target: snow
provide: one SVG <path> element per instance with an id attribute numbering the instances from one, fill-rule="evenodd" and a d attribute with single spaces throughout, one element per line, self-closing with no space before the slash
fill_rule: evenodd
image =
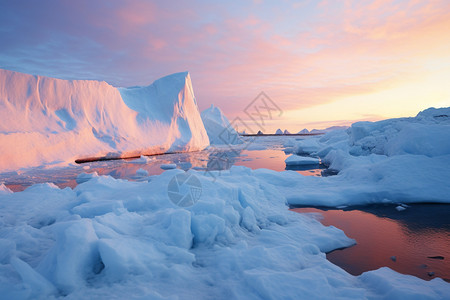
<path id="1" fill-rule="evenodd" d="M 450 108 L 433 109 L 422 111 L 414 118 L 389 119 L 377 122 L 359 122 L 354 124 L 346 130 L 338 129 L 319 137 L 312 137 L 297 142 L 294 147 L 294 153 L 316 155 L 320 157 L 323 163 L 328 164 L 331 168 L 339 171 L 339 175 L 326 178 L 308 178 L 286 179 L 293 184 L 285 190 L 289 203 L 297 205 L 321 205 L 328 206 L 355 205 L 386 202 L 397 203 L 429 202 L 450 203 L 450 186 L 447 181 L 450 176 L 450 119 L 445 116 L 450 116 Z M 302 194 L 296 191 L 302 187 Z M 282 185 L 288 185 L 285 181 Z"/>
<path id="2" fill-rule="evenodd" d="M 288 135 L 286 134 L 291 134 L 286 128 L 283 133 L 283 134 Z"/>
<path id="3" fill-rule="evenodd" d="M 0 172 L 44 165 L 58 165 L 72 163 L 77 159 L 96 157 L 121 157 L 168 152 L 201 150 L 210 144 L 200 116 L 188 72 L 174 74 L 160 79 L 147 87 L 116 88 L 104 82 L 83 80 L 70 81 L 19 73 L 0 69 L 0 153 Z"/>
<path id="4" fill-rule="evenodd" d="M 284 132 L 280 129 L 277 129 L 275 133 L 277 135 L 282 135 L 283 133 Z"/>
<path id="5" fill-rule="evenodd" d="M 312 157 L 301 156 L 293 154 L 294 155 L 289 156 L 285 161 L 286 165 L 291 165 L 289 166 L 296 165 L 309 165 L 320 164 L 320 159 Z"/>
<path id="6" fill-rule="evenodd" d="M 19 299 L 58 297 L 64 296 L 69 299 L 90 298 L 200 298 L 293 299 L 301 295 L 308 298 L 379 298 L 388 297 L 413 299 L 420 296 L 438 299 L 450 294 L 450 285 L 439 278 L 427 282 L 411 276 L 402 275 L 385 268 L 353 276 L 327 261 L 325 252 L 355 244 L 342 231 L 332 226 L 325 227 L 313 216 L 295 213 L 288 210 L 286 197 L 274 180 L 278 176 L 289 178 L 295 172 L 276 172 L 262 169 L 253 171 L 244 167 L 233 167 L 227 171 L 216 172 L 215 180 L 203 172 L 188 171 L 201 182 L 202 192 L 199 201 L 192 206 L 178 207 L 169 200 L 167 188 L 174 176 L 185 173 L 181 170 L 170 170 L 145 182 L 132 182 L 94 174 L 74 189 L 60 189 L 50 184 L 35 185 L 22 192 L 0 194 L 1 225 L 0 230 L 0 289 L 1 297 Z"/>
<path id="7" fill-rule="evenodd" d="M 239 135 L 230 123 L 229 121 L 223 113 L 217 106 L 211 105 L 211 107 L 202 111 L 201 116 L 211 144 L 222 145 L 228 145 L 239 144 L 243 143 L 243 142 Z"/>

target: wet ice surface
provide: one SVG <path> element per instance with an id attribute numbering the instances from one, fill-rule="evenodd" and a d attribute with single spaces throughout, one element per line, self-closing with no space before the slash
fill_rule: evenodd
<path id="1" fill-rule="evenodd" d="M 450 204 L 410 204 L 404 210 L 398 211 L 395 205 L 374 205 L 341 210 L 334 209 L 302 208 L 293 208 L 295 212 L 317 214 L 323 224 L 327 226 L 332 225 L 344 230 L 347 236 L 356 240 L 357 245 L 341 250 L 336 250 L 327 254 L 327 259 L 354 275 L 359 275 L 364 272 L 377 269 L 383 266 L 387 266 L 400 273 L 413 275 L 426 280 L 441 277 L 450 283 Z"/>
<path id="2" fill-rule="evenodd" d="M 286 170 L 285 160 L 290 154 L 285 153 L 283 144 L 288 137 L 267 136 L 247 138 L 247 144 L 232 146 L 226 145 L 214 147 L 199 152 L 180 153 L 159 155 L 137 159 L 129 159 L 93 162 L 62 168 L 36 168 L 26 171 L 9 172 L 0 174 L 0 182 L 4 182 L 7 187 L 14 191 L 20 191 L 34 184 L 49 182 L 53 183 L 61 188 L 68 187 L 74 188 L 77 184 L 75 180 L 78 174 L 96 172 L 100 175 L 109 175 L 117 179 L 125 179 L 135 181 L 147 181 L 151 175 L 158 175 L 165 171 L 165 165 L 176 164 L 177 168 L 185 170 L 191 169 L 202 170 L 206 173 L 210 170 L 228 170 L 232 165 L 245 166 L 253 169 L 264 168 L 280 171 Z M 290 167 L 286 169 L 295 171 L 307 176 L 325 176 L 333 174 L 322 165 L 306 166 Z"/>

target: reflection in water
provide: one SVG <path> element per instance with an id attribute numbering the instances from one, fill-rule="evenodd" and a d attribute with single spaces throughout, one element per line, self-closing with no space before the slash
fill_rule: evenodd
<path id="1" fill-rule="evenodd" d="M 91 162 L 59 169 L 35 168 L 24 173 L 16 172 L 11 172 L 0 174 L 0 182 L 4 182 L 7 187 L 14 191 L 21 191 L 27 187 L 37 183 L 52 182 L 61 188 L 68 187 L 74 188 L 77 184 L 75 180 L 78 174 L 85 172 L 89 173 L 96 172 L 100 175 L 107 175 L 117 178 L 138 181 L 144 181 L 149 180 L 147 176 L 136 174 L 139 169 L 144 169 L 150 175 L 158 175 L 165 171 L 160 168 L 160 164 L 170 164 L 175 163 L 177 167 L 186 171 L 192 168 L 200 171 L 221 170 L 227 170 L 233 165 L 244 166 L 254 169 L 265 168 L 277 171 L 284 171 L 286 167 L 284 160 L 289 156 L 285 154 L 283 145 L 286 137 L 261 137 L 252 139 L 252 143 L 234 147 L 224 146 L 216 148 L 212 147 L 207 150 L 196 152 L 168 154 L 153 156 L 147 160 L 129 159 Z M 300 173 L 307 176 L 327 176 L 328 170 L 320 165 L 304 169 L 294 169 Z"/>
<path id="2" fill-rule="evenodd" d="M 413 275 L 428 280 L 437 277 L 450 281 L 450 204 L 415 204 L 403 211 L 397 211 L 393 205 L 386 206 L 382 205 L 365 207 L 360 210 L 322 210 L 315 208 L 293 208 L 294 211 L 302 213 L 319 213 L 323 216 L 322 223 L 327 226 L 332 225 L 341 229 L 350 237 L 357 241 L 357 245 L 341 250 L 337 250 L 327 254 L 329 260 L 354 275 L 358 275 L 366 271 L 377 269 L 383 266 L 387 266 L 398 272 Z M 428 258 L 433 256 L 443 256 L 444 260 Z"/>

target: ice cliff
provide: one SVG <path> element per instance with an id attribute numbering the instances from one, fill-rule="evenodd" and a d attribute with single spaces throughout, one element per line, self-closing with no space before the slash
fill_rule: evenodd
<path id="1" fill-rule="evenodd" d="M 209 145 L 209 140 L 199 113 L 191 82 L 189 72 L 178 73 L 156 80 L 153 84 L 144 87 L 116 88 L 105 82 L 86 80 L 65 80 L 31 75 L 0 69 L 0 171 L 13 170 L 18 168 L 71 163 L 78 159 L 98 157 L 124 157 L 145 154 L 154 154 L 167 152 L 200 150 Z"/>

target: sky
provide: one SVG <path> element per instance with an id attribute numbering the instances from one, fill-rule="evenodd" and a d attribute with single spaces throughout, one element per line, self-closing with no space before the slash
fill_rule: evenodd
<path id="1" fill-rule="evenodd" d="M 0 68 L 27 73 L 67 79 L 91 79 L 105 81 L 115 86 L 147 85 L 159 78 L 176 72 L 189 71 L 200 111 L 213 104 L 221 108 L 230 120 L 238 120 L 251 125 L 247 107 L 261 100 L 257 97 L 262 91 L 280 110 L 270 114 L 260 129 L 268 133 L 280 128 L 295 132 L 305 128 L 323 128 L 334 125 L 348 125 L 357 121 L 373 121 L 387 118 L 414 116 L 424 108 L 450 106 L 450 6 L 449 0 L 405 1 L 374 0 L 310 1 L 265 0 L 215 1 L 198 0 L 186 1 L 103 0 L 48 0 L 42 1 L 0 0 Z"/>

